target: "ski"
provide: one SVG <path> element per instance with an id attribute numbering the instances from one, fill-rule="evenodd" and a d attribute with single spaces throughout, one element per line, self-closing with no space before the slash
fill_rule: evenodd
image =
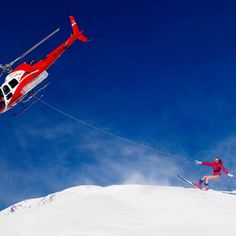
<path id="1" fill-rule="evenodd" d="M 236 193 L 235 192 L 221 191 L 221 193 L 226 194 L 232 195 L 236 195 Z"/>
<path id="2" fill-rule="evenodd" d="M 178 174 L 177 173 L 177 177 L 183 181 L 187 183 L 195 188 L 199 190 L 203 190 L 204 189 L 198 188 L 198 187 L 194 185 L 195 184 L 182 176 Z"/>

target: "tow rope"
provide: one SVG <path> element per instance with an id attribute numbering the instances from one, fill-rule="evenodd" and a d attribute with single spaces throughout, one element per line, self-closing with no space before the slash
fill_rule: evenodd
<path id="1" fill-rule="evenodd" d="M 127 138 L 117 135 L 113 133 L 100 128 L 90 124 L 71 115 L 42 100 L 41 98 L 38 98 L 36 99 L 49 108 L 67 117 L 75 121 L 99 132 L 102 133 L 106 134 L 122 141 L 139 147 L 143 149 L 155 152 L 159 154 L 161 154 L 169 158 L 177 158 L 183 161 L 187 161 L 194 162 L 194 160 L 191 160 L 184 157 L 183 156 L 175 155 L 169 153 L 153 147 L 139 143 Z"/>

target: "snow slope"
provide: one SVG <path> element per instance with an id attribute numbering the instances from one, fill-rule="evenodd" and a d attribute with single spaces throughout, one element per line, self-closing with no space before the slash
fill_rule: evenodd
<path id="1" fill-rule="evenodd" d="M 236 195 L 231 195 L 213 191 L 204 192 L 196 189 L 189 189 L 178 187 L 148 186 L 140 185 L 118 185 L 116 186 L 103 187 L 95 186 L 81 186 L 75 187 L 41 198 L 23 201 L 0 212 L 0 235 L 9 236 L 173 236 L 183 236 L 188 235 L 195 236 L 201 236 L 205 235 L 209 236 L 216 235 L 232 236 L 236 235 Z"/>

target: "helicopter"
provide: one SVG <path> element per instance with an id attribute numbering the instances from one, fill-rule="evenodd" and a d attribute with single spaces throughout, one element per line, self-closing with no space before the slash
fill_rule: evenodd
<path id="1" fill-rule="evenodd" d="M 12 66 L 17 62 L 22 59 L 40 45 L 50 38 L 60 30 L 60 28 L 55 30 L 32 47 L 24 53 L 11 62 L 4 65 L 0 64 L 0 77 L 4 75 L 4 74 L 8 74 L 5 79 L 4 83 L 0 87 L 0 113 L 4 113 L 18 104 L 21 104 L 23 108 L 20 112 L 13 114 L 16 115 L 22 114 L 25 111 L 32 105 L 39 100 L 42 96 L 38 96 L 39 92 L 40 92 L 48 86 L 48 83 L 42 87 L 35 91 L 35 87 L 45 80 L 48 76 L 47 69 L 77 40 L 81 41 L 85 43 L 89 41 L 88 39 L 78 27 L 74 17 L 73 16 L 69 16 L 70 21 L 73 33 L 62 43 L 48 54 L 42 59 L 36 62 L 33 60 L 27 63 L 27 62 L 22 63 L 13 69 Z"/>

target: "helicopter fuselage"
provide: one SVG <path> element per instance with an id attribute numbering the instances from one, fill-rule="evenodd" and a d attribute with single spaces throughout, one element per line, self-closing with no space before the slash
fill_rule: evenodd
<path id="1" fill-rule="evenodd" d="M 0 113 L 6 112 L 8 110 L 12 108 L 17 104 L 21 102 L 35 87 L 47 78 L 48 74 L 46 70 L 71 46 L 77 39 L 83 42 L 87 42 L 87 39 L 78 28 L 74 19 L 71 15 L 70 17 L 71 25 L 72 25 L 73 33 L 70 37 L 47 55 L 47 56 L 35 63 L 23 63 L 18 66 L 9 73 L 5 79 L 5 81 L 0 88 Z"/>

